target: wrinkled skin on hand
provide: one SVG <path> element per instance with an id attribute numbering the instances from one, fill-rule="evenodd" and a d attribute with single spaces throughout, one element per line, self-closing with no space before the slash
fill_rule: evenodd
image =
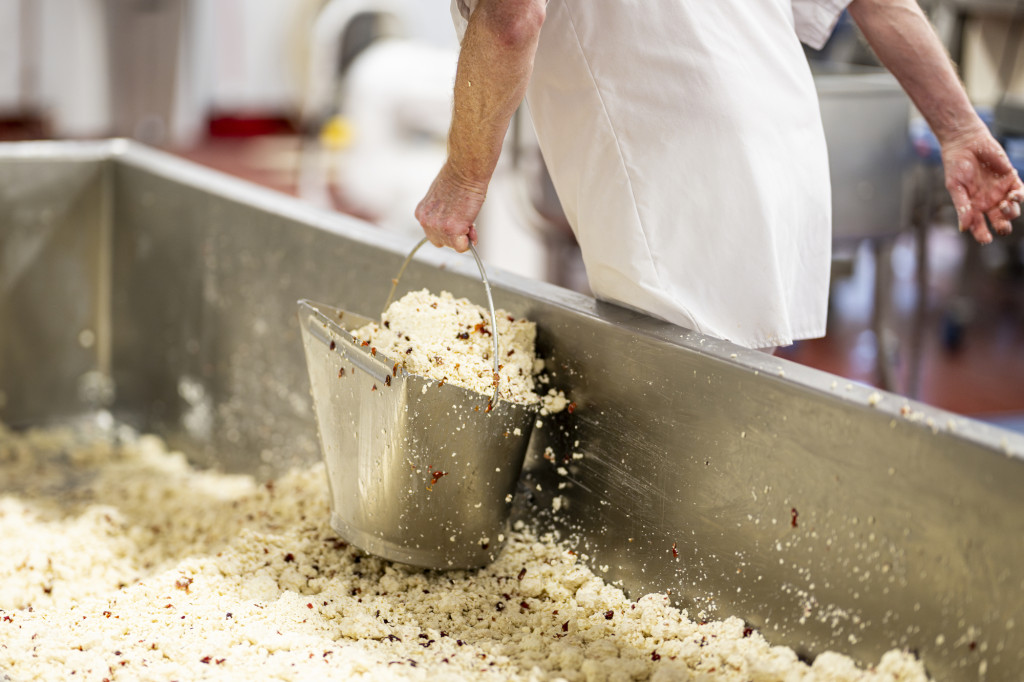
<path id="1" fill-rule="evenodd" d="M 985 218 L 997 234 L 1004 235 L 1011 233 L 1011 221 L 1021 215 L 1020 203 L 1024 201 L 1024 185 L 1003 150 L 984 127 L 971 130 L 943 144 L 942 153 L 946 185 L 955 206 L 961 231 L 968 232 L 981 244 L 991 243 L 993 239 Z"/>
<path id="2" fill-rule="evenodd" d="M 467 251 L 470 243 L 477 244 L 477 234 L 474 222 L 484 201 L 486 193 L 486 186 L 482 187 L 461 179 L 447 163 L 441 170 L 424 197 L 416 208 L 415 216 L 423 228 L 425 235 L 434 246 L 439 247 L 449 246 L 459 253 Z"/>

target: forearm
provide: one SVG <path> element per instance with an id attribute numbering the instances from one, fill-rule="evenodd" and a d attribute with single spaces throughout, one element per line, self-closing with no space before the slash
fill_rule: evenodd
<path id="1" fill-rule="evenodd" d="M 481 0 L 470 19 L 461 48 L 454 91 L 454 109 L 448 144 L 448 170 L 471 188 L 485 188 L 495 168 L 510 120 L 525 94 L 532 70 L 544 13 L 544 0 Z"/>
<path id="2" fill-rule="evenodd" d="M 849 6 L 849 12 L 879 59 L 893 73 L 931 127 L 940 143 L 945 143 L 965 133 L 984 125 L 975 112 L 961 83 L 954 67 L 930 23 L 915 0 L 854 0 Z"/>

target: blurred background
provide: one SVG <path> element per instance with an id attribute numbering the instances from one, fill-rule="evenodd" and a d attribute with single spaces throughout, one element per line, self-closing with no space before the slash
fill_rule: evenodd
<path id="1" fill-rule="evenodd" d="M 385 230 L 418 234 L 412 211 L 444 159 L 457 45 L 446 0 L 0 0 L 0 141 L 129 137 L 323 207 L 361 217 Z M 822 52 L 809 52 L 829 144 L 835 220 L 830 322 L 826 337 L 779 350 L 782 357 L 1024 432 L 1024 223 L 1018 219 L 1014 235 L 983 248 L 958 234 L 944 187 L 936 142 L 893 79 L 877 63 L 854 27 L 845 17 Z M 497 267 L 587 293 L 579 252 L 552 189 L 524 107 L 515 118 L 480 223 L 482 256 Z M 1024 173 L 1024 0 L 932 0 L 922 3 L 958 66 L 971 99 Z"/>

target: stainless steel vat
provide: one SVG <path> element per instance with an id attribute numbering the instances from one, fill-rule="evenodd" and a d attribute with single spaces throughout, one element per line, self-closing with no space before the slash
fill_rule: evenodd
<path id="1" fill-rule="evenodd" d="M 916 650 L 938 680 L 1020 680 L 1024 659 L 1024 437 L 755 352 L 750 352 L 551 286 L 495 272 L 495 304 L 539 323 L 539 347 L 576 405 L 535 434 L 515 513 L 574 541 L 599 573 L 635 595 L 666 590 L 692 612 L 743 617 L 773 641 L 809 655 L 831 648 L 871 661 L 892 645 Z M 42 423 L 103 407 L 138 427 L 158 432 L 205 464 L 266 476 L 320 457 L 294 303 L 305 296 L 357 311 L 381 308 L 386 282 L 411 246 L 407 241 L 128 142 L 78 144 L 38 143 L 0 145 L 0 416 L 14 426 Z M 409 274 L 427 287 L 475 297 L 480 283 L 469 259 L 434 251 Z M 556 461 L 541 455 L 550 445 Z"/>

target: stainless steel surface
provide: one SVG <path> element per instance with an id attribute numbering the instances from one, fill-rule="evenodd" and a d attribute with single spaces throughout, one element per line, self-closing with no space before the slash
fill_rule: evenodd
<path id="1" fill-rule="evenodd" d="M 909 99 L 894 78 L 884 70 L 840 68 L 816 65 L 821 70 L 814 75 L 829 155 L 833 213 L 833 239 L 837 241 L 892 235 L 907 228 L 905 177 L 910 167 L 909 117 L 910 113 Z"/>
<path id="2" fill-rule="evenodd" d="M 497 558 L 507 536 L 510 512 L 537 409 L 503 400 L 492 404 L 485 396 L 455 385 L 408 373 L 397 360 L 365 346 L 348 332 L 367 324 L 371 319 L 305 300 L 299 305 L 299 319 L 331 497 L 331 524 L 343 538 L 369 552 L 395 561 L 436 569 L 482 567 Z"/>
<path id="3" fill-rule="evenodd" d="M 161 144 L 182 137 L 175 129 L 187 106 L 195 106 L 197 110 L 198 90 L 189 80 L 195 77 L 190 71 L 192 55 L 188 48 L 190 44 L 191 14 L 196 11 L 190 0 L 103 0 L 99 5 L 103 16 L 102 37 L 107 49 L 106 60 L 111 128 L 113 134 L 129 136 L 152 144 Z"/>
<path id="4" fill-rule="evenodd" d="M 938 680 L 1018 681 L 1024 658 L 1024 437 L 808 369 L 722 343 L 550 286 L 492 271 L 495 304 L 539 323 L 538 347 L 554 372 L 553 385 L 566 390 L 578 407 L 535 431 L 514 512 L 541 529 L 555 529 L 572 540 L 599 574 L 624 586 L 631 595 L 670 590 L 679 604 L 714 617 L 736 615 L 761 628 L 769 640 L 812 656 L 825 649 L 841 650 L 868 662 L 893 645 L 915 649 Z M 113 381 L 113 415 L 160 434 L 204 463 L 266 476 L 318 458 L 314 419 L 294 307 L 301 296 L 331 301 L 344 310 L 378 310 L 384 298 L 378 283 L 393 274 L 412 243 L 135 145 L 95 143 L 0 145 L 0 177 L 23 188 L 18 194 L 0 188 L 0 229 L 5 279 L 13 262 L 20 275 L 0 292 L 0 418 L 22 426 L 94 407 L 78 390 L 81 375 L 95 371 Z M 467 258 L 433 250 L 410 265 L 410 274 L 429 289 L 473 297 L 480 286 Z M 11 236 L 46 228 L 39 209 L 54 206 L 53 221 L 85 231 L 47 249 L 7 254 Z M 95 343 L 85 350 L 75 326 L 92 328 Z M 71 323 L 48 321 L 54 311 Z M 555 462 L 542 455 L 551 446 Z"/>

